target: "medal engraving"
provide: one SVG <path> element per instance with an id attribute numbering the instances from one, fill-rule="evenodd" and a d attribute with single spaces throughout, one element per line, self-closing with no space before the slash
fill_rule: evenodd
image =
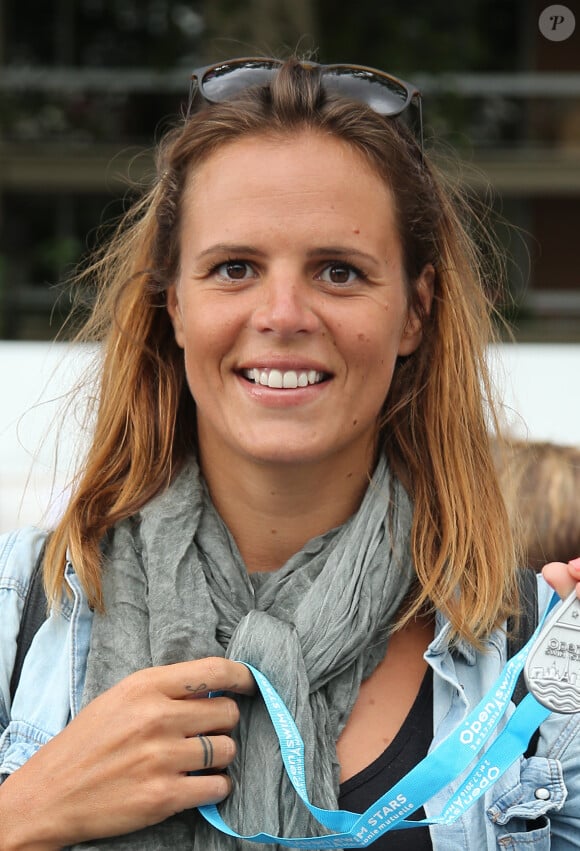
<path id="1" fill-rule="evenodd" d="M 580 602 L 574 590 L 571 595 L 559 605 L 548 619 L 533 645 L 527 659 L 524 672 L 527 687 L 540 703 L 549 709 L 561 713 L 571 713 L 580 712 Z"/>

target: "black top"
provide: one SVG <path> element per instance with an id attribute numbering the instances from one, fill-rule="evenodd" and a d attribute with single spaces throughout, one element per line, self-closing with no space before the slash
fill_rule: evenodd
<path id="1" fill-rule="evenodd" d="M 373 763 L 340 785 L 339 808 L 358 813 L 362 813 L 384 794 L 410 770 L 427 755 L 433 736 L 433 690 L 432 669 L 428 667 L 415 700 L 408 715 L 394 739 L 380 756 Z M 375 851 L 433 851 L 428 827 L 390 830 L 368 847 Z M 426 818 L 422 808 L 407 818 L 414 819 Z"/>

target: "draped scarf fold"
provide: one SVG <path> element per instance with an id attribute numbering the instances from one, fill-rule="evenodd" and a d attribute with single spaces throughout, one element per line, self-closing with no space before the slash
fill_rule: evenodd
<path id="1" fill-rule="evenodd" d="M 233 538 L 215 510 L 195 462 L 190 460 L 167 491 L 157 496 L 134 517 L 117 524 L 106 547 L 103 579 L 106 613 L 95 616 L 84 696 L 85 703 L 136 669 L 217 655 L 251 663 L 268 677 L 288 705 L 305 742 L 306 775 L 310 800 L 318 806 L 336 810 L 339 782 L 336 742 L 354 705 L 361 683 L 384 657 L 390 625 L 414 578 L 410 549 L 412 508 L 407 495 L 382 458 L 357 512 L 345 524 L 313 539 L 276 572 L 248 574 Z M 324 833 L 296 796 L 283 769 L 276 737 L 261 698 L 239 697 L 241 720 L 234 734 L 239 750 L 230 771 L 234 791 L 220 807 L 224 819 L 241 835 L 265 831 L 275 835 L 295 836 Z M 244 842 L 219 833 L 192 810 L 127 836 L 85 843 L 74 848 L 134 849 L 138 851 L 189 849 L 196 851 L 263 851 L 267 846 Z"/>

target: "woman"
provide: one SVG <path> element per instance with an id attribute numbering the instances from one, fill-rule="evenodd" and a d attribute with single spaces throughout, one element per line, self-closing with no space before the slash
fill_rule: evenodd
<path id="1" fill-rule="evenodd" d="M 474 248 L 420 145 L 402 121 L 419 99 L 415 89 L 378 71 L 269 60 L 237 60 L 196 72 L 192 114 L 160 144 L 157 182 L 84 277 L 101 285 L 85 338 L 104 340 L 101 388 L 92 447 L 68 510 L 49 540 L 45 561 L 46 585 L 55 602 L 65 594 L 62 612 L 41 629 L 19 688 L 22 706 L 40 677 L 33 660 L 50 637 L 75 664 L 66 679 L 73 722 L 7 778 L 0 793 L 0 810 L 9 848 L 57 848 L 110 835 L 97 847 L 226 849 L 254 847 L 220 834 L 189 807 L 224 798 L 224 817 L 241 834 L 303 835 L 321 832 L 290 789 L 263 704 L 256 697 L 206 697 L 211 690 L 251 695 L 252 679 L 240 659 L 265 673 L 284 698 L 304 735 L 310 797 L 321 807 L 362 811 L 453 730 L 498 677 L 505 658 L 504 619 L 518 609 L 515 557 L 489 448 L 484 407 L 489 388 L 484 364 L 490 316 Z M 551 717 L 545 725 L 537 757 L 517 764 L 457 823 L 385 833 L 375 848 L 482 848 L 534 840 L 537 848 L 578 848 L 578 717 Z M 28 757 L 18 693 L 12 709 L 11 749 Z M 580 580 L 580 564 L 552 566 L 560 594 Z M 425 803 L 426 816 L 437 816 L 449 788 Z M 41 730 L 56 733 L 67 721 L 53 715 Z M 22 818 L 29 799 L 36 801 L 34 825 Z M 539 784 L 550 789 L 548 798 L 533 795 Z M 13 545 L 35 550 L 29 536 Z M 83 664 L 91 633 L 86 679 Z"/>

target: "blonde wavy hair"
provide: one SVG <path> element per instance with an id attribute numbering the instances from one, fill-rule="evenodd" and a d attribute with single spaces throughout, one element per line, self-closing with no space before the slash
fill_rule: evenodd
<path id="1" fill-rule="evenodd" d="M 415 353 L 398 362 L 379 425 L 379 446 L 413 497 L 415 509 L 411 543 L 419 587 L 402 621 L 428 606 L 438 608 L 449 617 L 455 634 L 476 644 L 517 607 L 515 561 L 508 518 L 496 479 L 487 430 L 494 413 L 485 349 L 493 334 L 492 311 L 479 251 L 462 220 L 465 214 L 401 120 L 382 117 L 363 104 L 325 93 L 318 75 L 304 69 L 296 58 L 282 64 L 270 86 L 246 90 L 222 104 L 195 103 L 193 113 L 168 132 L 157 147 L 157 176 L 153 185 L 130 210 L 107 245 L 77 277 L 96 290 L 96 303 L 78 339 L 101 343 L 103 358 L 92 442 L 66 510 L 49 541 L 45 562 L 45 581 L 50 598 L 60 599 L 67 549 L 92 606 L 102 610 L 100 543 L 107 531 L 169 485 L 187 456 L 196 451 L 195 404 L 187 387 L 182 351 L 177 347 L 166 307 L 166 290 L 175 280 L 178 266 L 180 221 L 185 180 L 216 150 L 243 137 L 262 135 L 289 137 L 300 128 L 336 137 L 363 154 L 393 193 L 410 302 L 423 318 L 423 342 Z M 433 309 L 425 316 L 414 284 L 426 263 L 436 268 Z"/>

